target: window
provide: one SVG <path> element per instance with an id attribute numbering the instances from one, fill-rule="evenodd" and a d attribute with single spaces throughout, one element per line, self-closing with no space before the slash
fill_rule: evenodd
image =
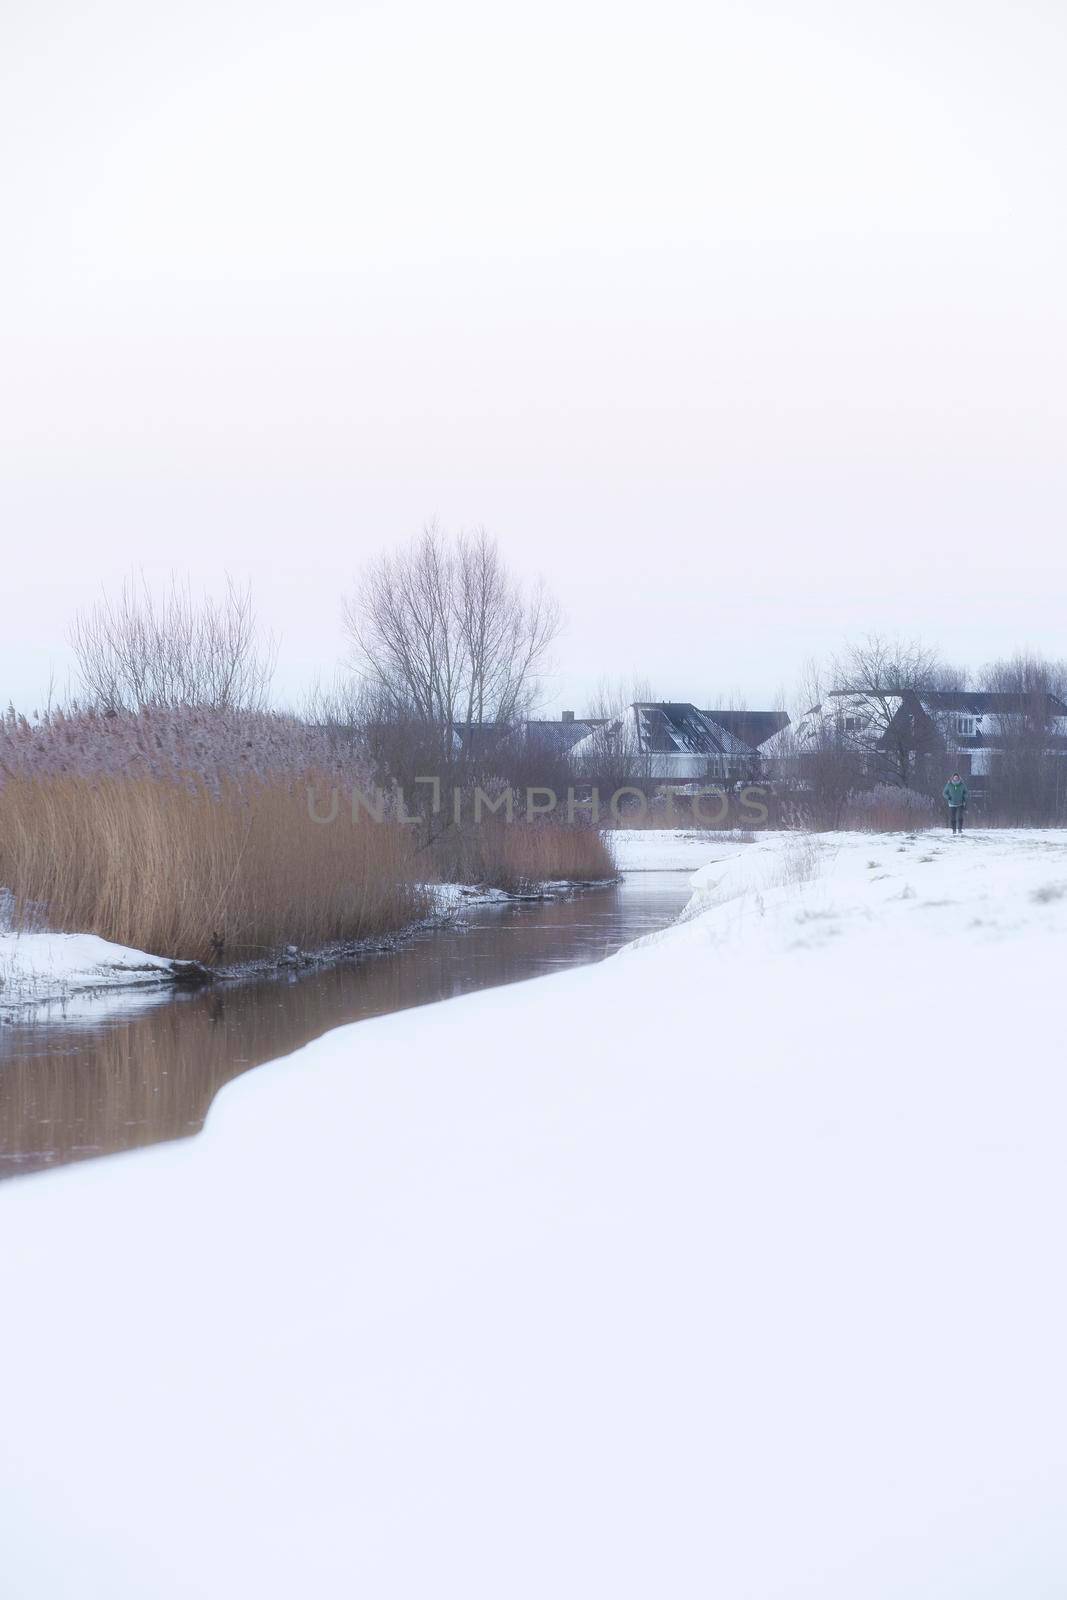
<path id="1" fill-rule="evenodd" d="M 861 732 L 865 724 L 865 719 L 859 715 L 850 714 L 844 717 L 843 725 L 845 733 L 856 733 Z"/>
<path id="2" fill-rule="evenodd" d="M 972 738 L 977 735 L 977 717 L 973 715 L 966 715 L 962 714 L 955 717 L 955 730 L 958 737 Z"/>

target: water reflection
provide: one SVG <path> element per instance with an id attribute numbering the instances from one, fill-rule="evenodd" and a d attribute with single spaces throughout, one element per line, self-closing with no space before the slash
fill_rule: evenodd
<path id="1" fill-rule="evenodd" d="M 70 1016 L 0 1028 L 0 1177 L 194 1134 L 201 1127 L 212 1100 L 222 1085 L 256 1065 L 285 1054 L 338 1025 L 529 977 L 557 968 L 600 959 L 634 938 L 672 921 L 688 898 L 688 874 L 644 874 L 613 889 L 588 892 L 568 901 L 478 908 L 449 928 L 418 936 L 397 952 L 319 971 L 150 999 L 147 995 L 99 997 Z"/>

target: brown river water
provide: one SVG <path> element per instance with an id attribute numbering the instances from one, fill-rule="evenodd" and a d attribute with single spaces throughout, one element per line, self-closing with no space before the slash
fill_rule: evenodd
<path id="1" fill-rule="evenodd" d="M 34 1019 L 0 1027 L 0 1178 L 197 1134 L 217 1092 L 232 1079 L 341 1025 L 605 958 L 625 943 L 670 924 L 689 900 L 689 872 L 632 874 L 616 887 L 581 892 L 568 900 L 515 902 L 471 908 L 452 924 L 415 934 L 395 951 L 297 973 L 194 990 L 96 994 Z"/>

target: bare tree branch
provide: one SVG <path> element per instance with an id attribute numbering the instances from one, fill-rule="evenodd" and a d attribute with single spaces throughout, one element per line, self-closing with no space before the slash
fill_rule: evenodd
<path id="1" fill-rule="evenodd" d="M 541 586 L 528 595 L 505 566 L 497 544 L 484 529 L 452 539 L 431 523 L 406 549 L 379 557 L 365 570 L 354 594 L 345 601 L 343 616 L 359 672 L 377 700 L 393 714 L 435 725 L 449 744 L 453 729 L 512 722 L 528 709 L 561 624 L 558 606 Z"/>
<path id="2" fill-rule="evenodd" d="M 267 706 L 276 653 L 275 641 L 260 638 L 250 588 L 240 589 L 228 578 L 225 598 L 194 597 L 189 586 L 174 578 L 162 596 L 153 595 L 143 575 L 125 580 L 117 597 L 104 596 L 97 604 L 76 614 L 69 635 L 82 692 L 89 705 L 112 711 L 136 711 L 149 707 L 198 706 L 216 710 L 263 710 Z"/>

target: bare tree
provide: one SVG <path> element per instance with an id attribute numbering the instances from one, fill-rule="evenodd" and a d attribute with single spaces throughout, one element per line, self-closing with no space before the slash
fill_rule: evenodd
<path id="1" fill-rule="evenodd" d="M 467 727 L 490 720 L 507 724 L 530 708 L 536 677 L 561 626 L 559 607 L 541 582 L 527 595 L 506 571 L 496 543 L 482 528 L 457 540 L 455 610 L 466 695 L 463 720 Z"/>
<path id="2" fill-rule="evenodd" d="M 798 703 L 807 708 L 776 741 L 776 769 L 796 789 L 800 814 L 808 827 L 835 829 L 841 826 L 850 800 L 865 783 L 865 756 L 845 727 L 843 718 L 827 711 L 827 700 L 817 664 L 810 662 L 806 665 Z"/>
<path id="3" fill-rule="evenodd" d="M 174 578 L 162 596 L 153 595 L 143 575 L 125 580 L 117 597 L 107 596 L 75 616 L 69 634 L 82 694 L 91 705 L 105 709 L 135 711 L 148 707 L 199 706 L 219 710 L 263 710 L 267 706 L 276 653 L 275 641 L 261 638 L 249 587 L 241 589 L 228 579 L 225 597 L 194 596 L 189 585 Z"/>
<path id="4" fill-rule="evenodd" d="M 982 689 L 1007 697 L 1002 710 L 984 719 L 995 744 L 989 780 L 991 810 L 1009 821 L 1033 823 L 1051 821 L 1062 816 L 1067 797 L 1067 729 L 1057 704 L 1067 695 L 1067 661 L 1050 661 L 1033 653 L 1023 652 L 987 665 L 979 675 Z"/>
<path id="5" fill-rule="evenodd" d="M 653 701 L 654 696 L 648 680 L 635 679 L 630 683 L 602 679 L 591 701 L 586 719 L 595 725 L 572 754 L 572 762 L 577 778 L 595 788 L 604 802 L 623 789 L 636 789 L 648 796 L 653 790 L 651 758 L 642 749 L 633 706 Z"/>
<path id="6" fill-rule="evenodd" d="M 484 530 L 452 539 L 431 523 L 406 549 L 383 555 L 369 565 L 344 608 L 344 620 L 360 675 L 394 716 L 407 716 L 438 728 L 446 749 L 451 746 L 453 729 L 510 722 L 529 710 L 552 643 L 561 628 L 559 608 L 541 585 L 529 592 L 508 572 L 496 542 Z"/>
<path id="7" fill-rule="evenodd" d="M 838 720 L 838 733 L 864 757 L 875 775 L 906 788 L 913 782 L 920 758 L 933 752 L 929 722 L 917 713 L 916 699 L 924 693 L 958 686 L 960 679 L 931 649 L 916 641 L 891 640 L 871 634 L 834 659 L 831 670 L 837 693 L 850 697 Z"/>

